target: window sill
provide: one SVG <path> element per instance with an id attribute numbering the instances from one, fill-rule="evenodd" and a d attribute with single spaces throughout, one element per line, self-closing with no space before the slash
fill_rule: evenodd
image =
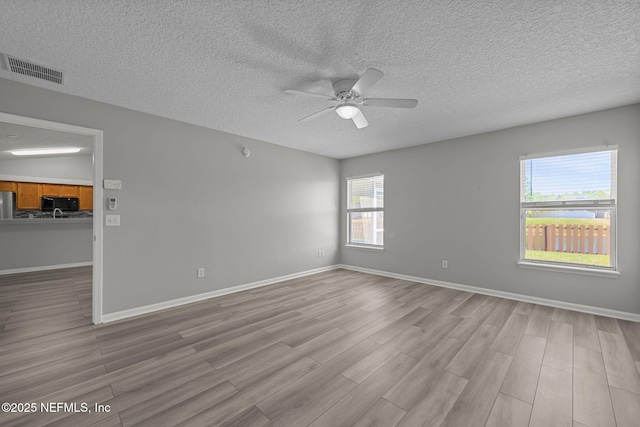
<path id="1" fill-rule="evenodd" d="M 561 265 L 557 265 L 525 261 L 521 261 L 517 263 L 520 268 L 533 269 L 551 271 L 573 274 L 578 274 L 601 277 L 616 278 L 620 275 L 620 272 L 611 270 L 605 270 Z"/>
<path id="2" fill-rule="evenodd" d="M 345 247 L 363 250 L 376 251 L 381 252 L 379 251 L 384 251 L 384 247 L 382 246 L 376 246 L 362 245 L 350 244 L 346 244 Z"/>

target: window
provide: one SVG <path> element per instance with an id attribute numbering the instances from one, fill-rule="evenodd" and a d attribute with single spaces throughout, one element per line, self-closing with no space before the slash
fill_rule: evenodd
<path id="1" fill-rule="evenodd" d="M 379 248 L 383 247 L 384 231 L 384 175 L 377 175 L 368 177 L 348 178 L 347 185 L 348 245 L 364 246 L 375 247 Z"/>
<path id="2" fill-rule="evenodd" d="M 617 148 L 608 147 L 577 152 L 524 157 L 520 159 L 521 217 L 521 263 L 536 263 L 559 267 L 575 267 L 597 270 L 616 270 L 616 264 L 616 206 Z"/>

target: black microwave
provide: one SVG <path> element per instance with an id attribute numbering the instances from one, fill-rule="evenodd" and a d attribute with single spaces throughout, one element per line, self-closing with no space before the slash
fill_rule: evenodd
<path id="1" fill-rule="evenodd" d="M 79 199 L 75 197 L 42 197 L 41 202 L 41 211 L 52 211 L 57 208 L 63 211 L 78 211 L 79 207 Z"/>

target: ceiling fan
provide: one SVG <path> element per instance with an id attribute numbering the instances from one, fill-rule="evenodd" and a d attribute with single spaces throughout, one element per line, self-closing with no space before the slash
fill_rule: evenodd
<path id="1" fill-rule="evenodd" d="M 419 102 L 415 99 L 375 98 L 362 98 L 365 92 L 384 76 L 383 72 L 369 67 L 358 80 L 352 79 L 345 79 L 337 81 L 332 85 L 335 92 L 335 96 L 307 92 L 290 89 L 284 91 L 285 93 L 320 98 L 337 103 L 331 106 L 298 120 L 302 122 L 315 118 L 333 110 L 343 119 L 351 119 L 359 130 L 360 129 L 368 126 L 368 122 L 363 113 L 362 107 L 414 108 Z"/>

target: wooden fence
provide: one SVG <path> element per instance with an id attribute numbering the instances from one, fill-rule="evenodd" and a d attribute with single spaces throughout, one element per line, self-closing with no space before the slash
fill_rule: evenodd
<path id="1" fill-rule="evenodd" d="M 610 254 L 610 240 L 609 227 L 605 225 L 577 225 L 555 224 L 526 225 L 526 246 L 527 250 L 535 250 L 578 253 L 585 254 Z"/>
<path id="2" fill-rule="evenodd" d="M 352 219 L 351 225 L 351 237 L 352 241 L 357 242 L 370 242 L 373 238 L 372 233 L 371 218 L 365 217 L 366 218 Z"/>
<path id="3" fill-rule="evenodd" d="M 381 227 L 383 223 L 382 218 L 374 222 L 374 218 L 368 217 L 363 218 L 355 219 L 351 219 L 351 241 L 365 243 L 382 244 L 383 237 L 381 234 Z M 380 228 L 374 230 L 376 226 Z"/>

